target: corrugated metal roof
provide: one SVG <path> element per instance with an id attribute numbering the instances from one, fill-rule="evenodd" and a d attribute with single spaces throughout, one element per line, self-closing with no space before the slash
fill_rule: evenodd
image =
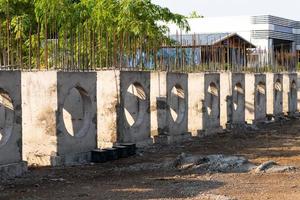
<path id="1" fill-rule="evenodd" d="M 170 38 L 180 43 L 182 40 L 182 44 L 185 45 L 193 45 L 194 41 L 195 43 L 195 45 L 212 45 L 233 34 L 234 33 L 214 33 L 210 34 L 189 34 L 185 34 L 181 36 L 180 35 L 176 36 L 177 35 L 171 35 Z"/>
<path id="2" fill-rule="evenodd" d="M 170 38 L 178 42 L 178 44 L 182 43 L 183 46 L 194 46 L 192 45 L 201 46 L 207 46 L 214 45 L 231 37 L 236 36 L 240 38 L 250 45 L 254 47 L 256 47 L 254 45 L 236 33 L 212 33 L 208 34 L 191 34 L 175 35 L 171 35 Z"/>

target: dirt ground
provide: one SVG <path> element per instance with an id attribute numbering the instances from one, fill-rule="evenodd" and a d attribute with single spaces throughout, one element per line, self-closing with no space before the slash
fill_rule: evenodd
<path id="1" fill-rule="evenodd" d="M 169 146 L 156 146 L 140 152 L 134 157 L 104 164 L 50 169 L 51 168 L 33 169 L 23 177 L 0 184 L 0 199 L 36 200 L 43 199 L 74 199 L 78 200 L 93 199 L 174 199 L 240 199 L 244 200 L 249 199 L 295 200 L 300 199 L 300 170 L 281 173 L 267 173 L 257 174 L 252 172 L 244 173 L 197 173 L 190 171 L 174 169 L 166 170 L 159 170 L 121 171 L 116 169 L 125 168 L 138 163 L 161 163 L 165 161 L 174 159 L 183 152 L 202 155 L 219 154 L 244 156 L 254 163 L 259 164 L 266 161 L 273 160 L 283 165 L 291 165 L 300 169 L 300 120 L 291 120 L 283 124 L 279 123 L 263 125 L 258 131 L 222 134 L 198 139 L 181 144 Z"/>

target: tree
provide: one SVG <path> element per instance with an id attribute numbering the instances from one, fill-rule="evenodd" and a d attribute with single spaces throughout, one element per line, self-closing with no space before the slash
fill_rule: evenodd
<path id="1" fill-rule="evenodd" d="M 51 67 L 55 66 L 59 63 L 77 65 L 81 67 L 84 65 L 91 66 L 96 63 L 106 65 L 117 58 L 122 59 L 123 54 L 134 54 L 133 51 L 140 51 L 141 54 L 148 49 L 157 48 L 164 42 L 169 42 L 167 36 L 168 28 L 165 24 L 169 23 L 174 23 L 183 29 L 189 30 L 189 26 L 185 17 L 181 15 L 173 13 L 170 10 L 151 3 L 151 0 L 39 0 L 0 0 L 0 33 L 6 33 L 3 39 L 0 38 L 0 49 L 8 54 L 8 61 L 15 51 L 21 50 L 21 55 L 25 57 L 28 65 L 35 64 L 44 67 Z M 15 41 L 11 40 L 13 37 Z"/>
<path id="2" fill-rule="evenodd" d="M 188 17 L 186 18 L 203 18 L 205 17 L 197 13 L 197 11 L 192 11 Z"/>

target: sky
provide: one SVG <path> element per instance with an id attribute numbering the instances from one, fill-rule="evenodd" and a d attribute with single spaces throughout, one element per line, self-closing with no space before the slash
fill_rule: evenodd
<path id="1" fill-rule="evenodd" d="M 251 15 L 255 15 L 268 14 L 286 18 L 300 21 L 300 0 L 152 0 L 153 3 L 158 4 L 165 7 L 168 7 L 171 11 L 185 15 L 187 15 L 193 11 L 197 11 L 197 13 L 206 17 L 232 16 Z"/>

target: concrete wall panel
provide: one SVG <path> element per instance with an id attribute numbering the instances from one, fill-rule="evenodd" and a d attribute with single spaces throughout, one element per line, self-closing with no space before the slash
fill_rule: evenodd
<path id="1" fill-rule="evenodd" d="M 283 113 L 287 115 L 293 113 L 297 111 L 297 92 L 297 74 L 293 73 L 284 73 L 283 76 Z"/>
<path id="2" fill-rule="evenodd" d="M 255 74 L 255 95 L 254 99 L 255 113 L 255 121 L 262 121 L 266 119 L 266 104 L 267 100 L 266 85 L 266 75 L 264 74 Z"/>
<path id="3" fill-rule="evenodd" d="M 244 124 L 245 122 L 245 74 L 241 73 L 233 73 L 232 76 L 232 91 L 231 108 L 232 112 L 231 117 L 232 121 L 231 119 L 232 124 Z"/>
<path id="4" fill-rule="evenodd" d="M 206 74 L 205 75 L 205 85 L 204 83 L 205 98 L 204 102 L 205 108 L 205 112 L 203 122 L 205 131 L 206 130 L 215 129 L 220 127 L 220 74 L 218 73 L 208 73 Z"/>
<path id="5" fill-rule="evenodd" d="M 177 136 L 187 132 L 188 130 L 188 104 L 189 100 L 187 99 L 189 98 L 188 91 L 189 93 L 188 84 L 188 76 L 187 74 L 179 73 L 168 73 L 167 76 L 167 95 L 168 113 L 167 118 L 169 135 L 173 136 Z"/>
<path id="6" fill-rule="evenodd" d="M 129 72 L 120 72 L 120 111 L 118 120 L 118 124 L 119 142 L 131 142 L 135 143 L 139 146 L 144 146 L 149 144 L 153 142 L 150 135 L 150 72 Z"/>
<path id="7" fill-rule="evenodd" d="M 82 154 L 86 153 L 87 154 L 92 150 L 96 148 L 96 126 L 97 118 L 96 114 L 97 110 L 96 105 L 96 73 L 92 72 L 87 72 L 83 73 L 79 72 L 58 72 L 57 79 L 57 88 L 58 86 L 57 95 L 58 101 L 57 124 L 57 155 L 67 157 L 70 155 Z"/>
<path id="8" fill-rule="evenodd" d="M 255 118 L 255 108 L 254 104 L 255 96 L 255 74 L 245 73 L 245 121 L 248 123 L 253 123 L 253 122 Z"/>

